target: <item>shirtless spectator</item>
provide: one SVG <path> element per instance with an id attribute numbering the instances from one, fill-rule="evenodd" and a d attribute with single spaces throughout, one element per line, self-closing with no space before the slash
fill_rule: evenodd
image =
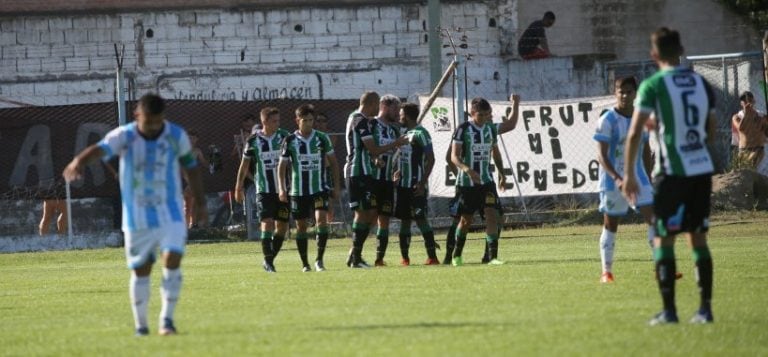
<path id="1" fill-rule="evenodd" d="M 751 92 L 747 91 L 740 96 L 740 105 L 742 109 L 732 117 L 732 123 L 738 131 L 739 161 L 748 163 L 750 169 L 756 169 L 764 156 L 764 147 L 766 140 L 766 131 L 768 131 L 768 119 L 765 114 L 756 110 L 754 97 Z"/>

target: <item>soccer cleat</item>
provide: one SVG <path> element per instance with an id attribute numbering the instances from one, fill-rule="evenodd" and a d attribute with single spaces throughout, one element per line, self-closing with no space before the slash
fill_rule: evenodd
<path id="1" fill-rule="evenodd" d="M 163 325 L 160 329 L 159 331 L 159 335 L 163 336 L 176 335 L 177 331 L 174 325 L 172 320 L 168 318 L 164 318 L 163 321 Z"/>
<path id="2" fill-rule="evenodd" d="M 440 265 L 440 261 L 436 258 L 428 258 L 425 263 L 425 265 Z"/>
<path id="3" fill-rule="evenodd" d="M 326 270 L 326 269 L 322 260 L 317 260 L 315 263 L 315 269 L 317 272 L 321 272 Z"/>
<path id="4" fill-rule="evenodd" d="M 461 256 L 456 256 L 458 257 L 453 257 L 452 261 L 452 265 L 457 267 L 463 265 L 463 260 Z"/>
<path id="5" fill-rule="evenodd" d="M 699 309 L 690 320 L 689 322 L 692 324 L 704 324 L 713 323 L 714 321 L 713 315 L 711 310 L 705 309 Z"/>
<path id="6" fill-rule="evenodd" d="M 366 263 L 367 262 L 361 260 L 360 262 L 354 263 L 350 265 L 350 268 L 359 269 L 368 269 L 372 267 Z"/>
<path id="7" fill-rule="evenodd" d="M 489 264 L 491 260 L 488 256 L 487 253 L 485 256 L 484 254 L 482 258 L 481 259 L 481 263 L 484 264 Z"/>
<path id="8" fill-rule="evenodd" d="M 504 265 L 505 263 L 504 261 L 497 259 L 493 259 L 487 262 L 488 265 Z"/>
<path id="9" fill-rule="evenodd" d="M 442 263 L 442 264 L 446 265 L 450 265 L 451 263 L 452 258 L 450 254 L 448 254 L 444 259 Z"/>
<path id="10" fill-rule="evenodd" d="M 353 251 L 352 247 L 349 251 L 348 257 L 346 261 L 346 265 L 350 267 L 352 267 L 354 261 L 353 256 Z"/>
<path id="11" fill-rule="evenodd" d="M 275 273 L 276 271 L 276 270 L 273 264 L 268 263 L 270 262 L 264 261 L 262 266 L 266 273 Z"/>
<path id="12" fill-rule="evenodd" d="M 600 280 L 601 283 L 612 283 L 614 282 L 614 278 L 611 272 L 606 272 L 602 273 Z"/>
<path id="13" fill-rule="evenodd" d="M 675 275 L 675 279 L 678 280 L 683 278 L 683 274 L 680 272 L 676 272 Z"/>
<path id="14" fill-rule="evenodd" d="M 148 336 L 150 332 L 148 328 L 149 327 L 138 327 L 135 332 L 135 336 L 139 337 Z"/>
<path id="15" fill-rule="evenodd" d="M 381 259 L 377 259 L 374 264 L 375 267 L 383 267 L 387 266 L 387 263 Z"/>
<path id="16" fill-rule="evenodd" d="M 676 313 L 670 311 L 664 310 L 653 317 L 649 322 L 649 326 L 654 326 L 667 324 L 678 323 L 678 318 Z"/>
<path id="17" fill-rule="evenodd" d="M 308 265 L 304 265 L 302 269 L 302 272 L 311 272 L 312 270 L 310 266 Z"/>
<path id="18" fill-rule="evenodd" d="M 402 259 L 401 260 L 401 266 L 409 266 L 410 264 L 410 259 L 408 258 L 404 258 Z"/>

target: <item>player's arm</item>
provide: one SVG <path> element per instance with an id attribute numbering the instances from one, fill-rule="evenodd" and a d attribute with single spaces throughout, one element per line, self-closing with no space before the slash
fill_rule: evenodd
<path id="1" fill-rule="evenodd" d="M 417 185 L 415 194 L 422 195 L 426 192 L 426 188 L 428 187 L 429 178 L 431 174 L 434 167 L 435 161 L 434 151 L 432 145 L 428 143 L 424 149 L 425 156 L 424 169 L 424 174 L 421 181 Z"/>
<path id="2" fill-rule="evenodd" d="M 195 211 L 195 218 L 197 222 L 201 222 L 204 226 L 208 221 L 208 217 L 206 200 L 203 185 L 201 165 L 195 161 L 195 164 L 191 166 L 187 165 L 184 165 L 184 171 L 186 175 L 188 184 L 192 192 L 194 199 Z"/>
<path id="3" fill-rule="evenodd" d="M 636 160 L 644 127 L 650 116 L 649 112 L 636 109 L 633 115 L 626 140 L 625 149 L 625 163 L 623 180 L 623 191 L 629 202 L 634 205 L 637 201 L 637 195 L 639 191 L 638 183 L 635 178 L 636 174 L 635 170 Z"/>
<path id="4" fill-rule="evenodd" d="M 101 158 L 107 155 L 107 153 L 103 147 L 98 144 L 94 144 L 89 146 L 78 154 L 65 168 L 63 172 L 63 177 L 68 181 L 74 181 L 82 178 L 84 168 L 90 164 L 95 162 Z"/>
<path id="5" fill-rule="evenodd" d="M 244 201 L 244 184 L 245 180 L 248 175 L 250 164 L 251 159 L 246 156 L 242 156 L 241 160 L 237 174 L 235 186 L 235 198 L 236 202 L 241 203 Z"/>
<path id="6" fill-rule="evenodd" d="M 602 141 L 598 141 L 598 161 L 601 166 L 606 173 L 615 181 L 621 181 L 624 173 L 617 172 L 615 168 L 609 159 L 609 146 L 608 142 Z"/>
<path id="7" fill-rule="evenodd" d="M 279 198 L 283 203 L 288 201 L 287 197 L 286 178 L 288 162 L 287 159 L 281 158 L 278 165 L 278 180 L 279 194 Z"/>
<path id="8" fill-rule="evenodd" d="M 516 94 L 510 94 L 510 101 L 512 105 L 511 111 L 505 115 L 504 120 L 498 126 L 498 133 L 499 135 L 503 134 L 512 130 L 516 127 L 518 121 L 519 113 L 519 108 L 520 96 Z"/>
<path id="9" fill-rule="evenodd" d="M 653 169 L 653 161 L 652 152 L 648 143 L 647 142 L 645 146 L 644 144 L 643 155 L 643 162 L 644 168 L 646 173 L 650 176 Z"/>
<path id="10" fill-rule="evenodd" d="M 373 137 L 363 138 L 363 143 L 365 147 L 370 153 L 372 157 L 374 157 L 393 149 L 408 143 L 408 138 L 405 136 L 401 136 L 394 141 L 386 145 L 379 146 L 374 142 Z"/>
<path id="11" fill-rule="evenodd" d="M 498 186 L 501 191 L 505 190 L 506 181 L 506 177 L 504 174 L 504 165 L 503 161 L 502 156 L 498 147 L 498 145 L 493 145 L 492 150 L 492 158 L 494 162 L 496 169 L 498 180 Z"/>
<path id="12" fill-rule="evenodd" d="M 462 150 L 463 143 L 458 142 L 454 141 L 452 145 L 451 160 L 459 171 L 466 173 L 474 183 L 478 184 L 481 182 L 479 174 L 473 170 L 470 166 L 463 162 L 459 155 Z"/>
<path id="13" fill-rule="evenodd" d="M 458 170 L 455 164 L 453 163 L 452 158 L 452 145 L 449 145 L 447 151 L 446 149 L 445 157 L 445 161 L 449 171 L 455 175 L 457 175 L 458 174 Z"/>

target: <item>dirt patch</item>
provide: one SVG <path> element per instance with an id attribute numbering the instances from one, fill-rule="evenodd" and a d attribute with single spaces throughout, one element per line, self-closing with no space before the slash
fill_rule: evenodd
<path id="1" fill-rule="evenodd" d="M 727 173 L 713 176 L 712 208 L 716 210 L 744 209 L 748 210 L 755 209 L 768 209 L 768 177 L 762 175 L 752 170 L 737 170 Z"/>

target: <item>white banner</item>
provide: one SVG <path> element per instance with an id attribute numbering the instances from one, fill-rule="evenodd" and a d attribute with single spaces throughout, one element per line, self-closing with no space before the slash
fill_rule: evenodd
<path id="1" fill-rule="evenodd" d="M 599 116 L 604 110 L 609 109 L 615 104 L 615 97 L 608 96 L 561 101 L 521 103 L 518 123 L 514 130 L 500 136 L 498 146 L 502 153 L 507 181 L 506 191 L 498 193 L 503 197 L 518 197 L 517 183 L 523 196 L 533 196 L 599 192 L 598 179 L 597 143 L 593 138 Z M 430 195 L 444 197 L 454 197 L 455 176 L 449 174 L 444 159 L 451 142 L 452 135 L 456 125 L 453 121 L 453 107 L 451 98 L 438 98 L 421 124 L 427 129 L 432 137 L 436 161 L 430 180 Z M 511 108 L 509 102 L 491 102 L 495 122 L 501 122 L 503 117 Z M 419 97 L 421 107 L 425 104 L 427 97 Z"/>

